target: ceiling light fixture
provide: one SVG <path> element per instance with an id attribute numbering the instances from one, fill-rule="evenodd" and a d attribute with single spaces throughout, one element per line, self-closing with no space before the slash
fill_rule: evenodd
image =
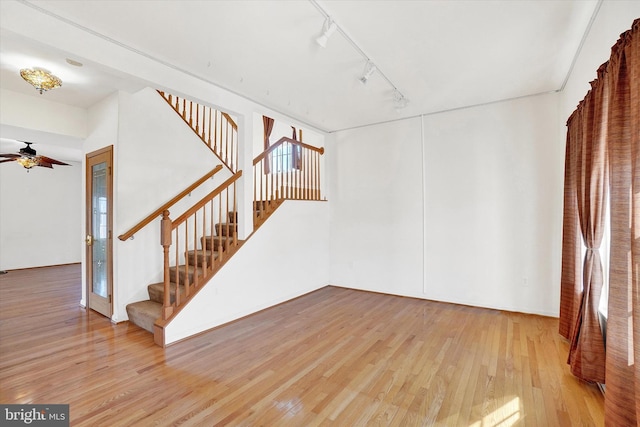
<path id="1" fill-rule="evenodd" d="M 41 95 L 45 91 L 51 90 L 62 86 L 62 81 L 48 71 L 44 69 L 34 67 L 31 69 L 21 69 L 20 74 L 22 78 L 33 86 Z"/>
<path id="2" fill-rule="evenodd" d="M 325 18 L 324 32 L 316 41 L 320 46 L 324 47 L 329 37 L 333 32 L 338 31 L 352 46 L 367 62 L 367 65 L 371 64 L 373 68 L 369 75 L 367 75 L 368 69 L 365 69 L 365 74 L 357 79 L 364 84 L 373 73 L 376 72 L 390 85 L 394 93 L 394 100 L 397 92 L 401 98 L 401 108 L 407 107 L 408 101 L 395 85 L 390 80 L 378 67 L 374 65 L 370 58 L 354 41 L 344 30 L 337 25 L 337 24 L 316 0 L 308 0 Z M 327 30 L 333 27 L 329 33 Z"/>
<path id="3" fill-rule="evenodd" d="M 22 157 L 15 160 L 26 169 L 28 170 L 38 165 L 39 162 L 37 158 L 33 157 Z"/>
<path id="4" fill-rule="evenodd" d="M 336 30 L 337 26 L 330 17 L 327 17 L 323 25 L 323 31 L 322 35 L 317 38 L 316 42 L 320 47 L 325 48 L 328 40 L 331 36 Z"/>
<path id="5" fill-rule="evenodd" d="M 362 76 L 358 79 L 361 83 L 366 85 L 368 81 L 369 78 L 374 74 L 377 69 L 377 67 L 370 61 L 368 61 L 365 66 L 364 72 Z"/>

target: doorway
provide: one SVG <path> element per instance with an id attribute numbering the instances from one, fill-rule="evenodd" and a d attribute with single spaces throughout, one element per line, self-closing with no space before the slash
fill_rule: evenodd
<path id="1" fill-rule="evenodd" d="M 86 257 L 87 307 L 109 318 L 113 315 L 112 297 L 113 289 L 112 231 L 113 181 L 112 167 L 113 159 L 113 147 L 109 146 L 86 155 Z"/>

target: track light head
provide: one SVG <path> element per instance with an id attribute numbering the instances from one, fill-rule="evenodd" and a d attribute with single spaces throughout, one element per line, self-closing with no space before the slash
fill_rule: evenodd
<path id="1" fill-rule="evenodd" d="M 365 69 L 363 74 L 358 80 L 363 84 L 367 84 L 369 78 L 374 74 L 377 69 L 377 67 L 370 61 L 369 60 L 365 66 Z"/>
<path id="2" fill-rule="evenodd" d="M 409 101 L 406 98 L 401 92 L 396 89 L 395 89 L 393 93 L 393 99 L 395 106 L 396 111 L 398 111 L 402 109 L 407 107 Z"/>
<path id="3" fill-rule="evenodd" d="M 316 42 L 320 47 L 325 48 L 328 40 L 331 36 L 337 29 L 337 25 L 332 21 L 329 16 L 325 21 L 323 27 L 323 31 L 322 35 L 317 38 Z"/>

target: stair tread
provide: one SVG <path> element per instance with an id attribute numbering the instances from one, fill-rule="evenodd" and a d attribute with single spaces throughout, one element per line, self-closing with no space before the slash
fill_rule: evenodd
<path id="1" fill-rule="evenodd" d="M 164 282 L 157 282 L 159 283 L 154 283 L 147 286 L 149 287 L 159 288 L 163 290 L 164 290 Z M 174 290 L 175 288 L 175 284 L 176 283 L 172 282 L 170 284 L 171 289 Z M 178 286 L 181 288 L 183 288 L 183 284 L 182 283 Z"/>
<path id="2" fill-rule="evenodd" d="M 197 254 L 198 255 L 203 256 L 201 255 L 211 256 L 212 252 L 215 258 L 216 256 L 217 258 L 218 254 L 216 250 L 212 251 L 208 249 L 205 249 L 203 252 L 203 249 L 196 249 L 192 250 L 188 250 L 187 253 L 191 255 Z"/>
<path id="3" fill-rule="evenodd" d="M 162 316 L 162 304 L 149 300 L 144 300 L 132 303 L 131 303 L 126 306 L 126 310 L 130 321 L 140 327 L 152 333 L 155 321 Z"/>
<path id="4" fill-rule="evenodd" d="M 149 300 L 141 300 L 143 301 L 134 302 L 127 305 L 127 307 L 135 307 L 139 309 L 144 310 L 148 312 L 154 312 L 156 309 L 158 314 L 161 314 L 162 305 L 156 302 Z"/>
<path id="5" fill-rule="evenodd" d="M 221 235 L 223 236 L 214 235 L 212 236 L 205 236 L 201 239 L 207 239 L 211 240 L 211 239 L 215 240 L 219 239 L 224 240 L 228 240 L 232 241 L 234 240 L 234 236 L 229 236 Z M 241 239 L 237 239 L 235 240 L 242 241 Z"/>
<path id="6" fill-rule="evenodd" d="M 194 267 L 193 265 L 189 265 L 188 268 L 188 272 L 191 273 L 193 273 L 197 268 L 197 273 L 198 271 L 199 273 L 203 270 L 199 267 Z M 180 265 L 176 268 L 175 266 L 169 268 L 171 272 L 175 272 L 177 269 L 181 271 L 184 271 L 186 266 L 184 265 Z"/>

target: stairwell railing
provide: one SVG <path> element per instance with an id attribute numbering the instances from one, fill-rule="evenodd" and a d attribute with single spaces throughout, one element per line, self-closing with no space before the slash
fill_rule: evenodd
<path id="1" fill-rule="evenodd" d="M 203 285 L 217 272 L 239 247 L 237 235 L 237 181 L 242 175 L 242 171 L 238 171 L 176 219 L 171 221 L 169 210 L 164 210 L 161 225 L 161 244 L 163 248 L 164 282 L 163 320 L 167 320 Z M 172 292 L 174 296 L 171 301 Z"/>
<path id="2" fill-rule="evenodd" d="M 321 200 L 321 157 L 324 153 L 324 148 L 315 147 L 287 137 L 282 137 L 253 160 L 254 198 L 254 229 L 262 224 L 275 209 L 285 200 Z"/>
<path id="3" fill-rule="evenodd" d="M 157 91 L 183 120 L 218 157 L 232 173 L 237 172 L 238 162 L 238 128 L 237 124 L 229 114 L 215 109 L 162 91 Z"/>

